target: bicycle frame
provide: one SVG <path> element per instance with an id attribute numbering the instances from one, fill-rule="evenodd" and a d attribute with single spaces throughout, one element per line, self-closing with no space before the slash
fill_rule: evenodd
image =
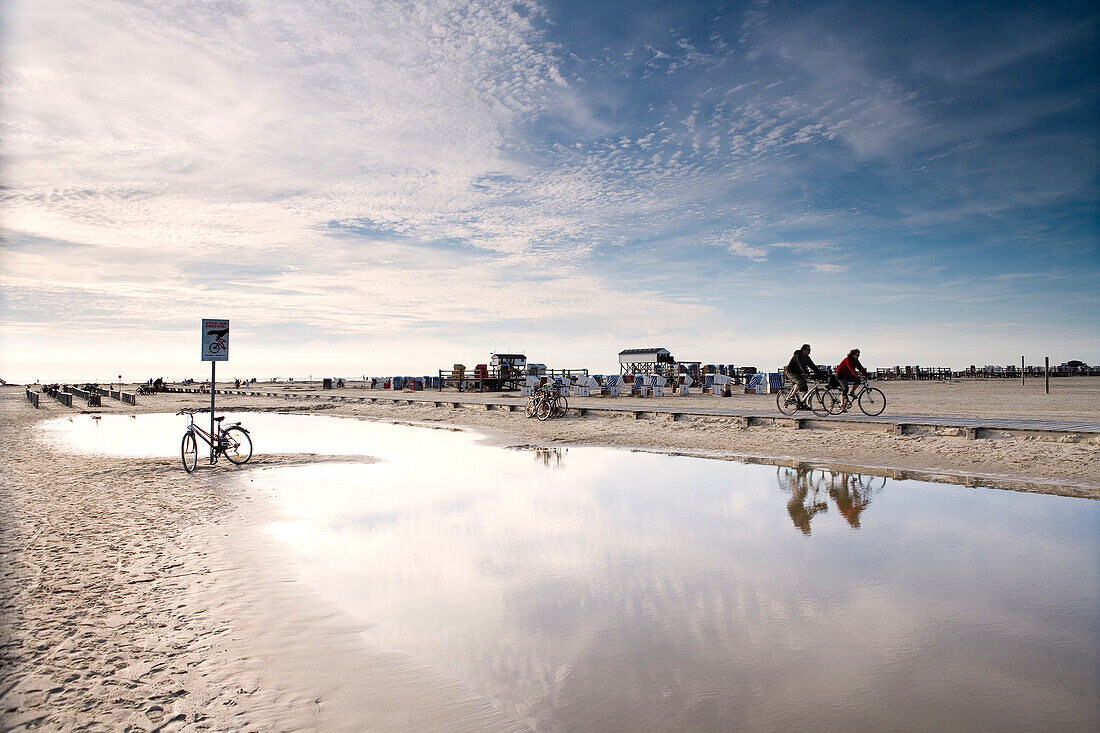
<path id="1" fill-rule="evenodd" d="M 224 448 L 220 445 L 221 441 L 215 443 L 212 435 L 194 422 L 194 413 L 187 413 L 191 422 L 186 431 L 200 438 L 211 448 L 210 457 L 210 464 L 216 463 L 218 454 L 223 452 Z"/>
<path id="2" fill-rule="evenodd" d="M 194 423 L 194 416 L 190 415 L 191 422 L 188 428 L 189 431 L 196 434 L 208 445 L 213 445 L 213 436 L 198 425 Z"/>
<path id="3" fill-rule="evenodd" d="M 782 389 L 776 395 L 777 406 L 780 412 L 786 415 L 791 415 L 800 410 L 808 410 L 819 416 L 824 416 L 830 413 L 831 406 L 826 404 L 826 397 L 831 402 L 827 386 L 828 380 L 812 378 L 808 380 L 806 392 L 799 391 L 797 383 L 793 382 L 784 385 Z M 814 399 L 818 400 L 815 406 Z"/>
<path id="4" fill-rule="evenodd" d="M 859 380 L 856 387 L 852 391 L 849 399 L 854 403 L 858 401 L 859 397 L 868 389 L 868 378 L 864 378 Z"/>

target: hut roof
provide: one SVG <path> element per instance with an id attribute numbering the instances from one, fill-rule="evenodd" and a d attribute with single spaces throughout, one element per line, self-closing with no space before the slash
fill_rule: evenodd
<path id="1" fill-rule="evenodd" d="M 619 356 L 656 353 L 664 353 L 666 354 L 671 353 L 666 349 L 658 347 L 652 348 L 643 348 L 625 349 L 619 352 Z"/>

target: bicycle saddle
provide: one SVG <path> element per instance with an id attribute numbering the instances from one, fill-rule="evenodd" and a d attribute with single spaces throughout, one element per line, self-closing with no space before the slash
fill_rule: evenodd
<path id="1" fill-rule="evenodd" d="M 224 420 L 225 418 L 225 416 L 218 416 L 220 417 L 216 417 L 213 419 L 217 422 L 220 422 Z"/>

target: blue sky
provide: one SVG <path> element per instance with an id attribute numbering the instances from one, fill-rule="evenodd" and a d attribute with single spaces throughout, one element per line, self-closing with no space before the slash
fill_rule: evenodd
<path id="1" fill-rule="evenodd" d="M 554 366 L 613 371 L 620 348 L 663 345 L 680 358 L 773 367 L 805 340 L 827 364 L 859 345 L 869 365 L 955 365 L 1100 358 L 1098 215 L 1098 12 L 1094 3 L 308 2 L 146 2 L 12 0 L 2 14 L 4 222 L 0 375 L 7 379 L 197 374 L 199 318 L 226 317 L 232 321 L 231 373 L 255 375 L 430 373 L 453 362 L 485 362 L 490 351 L 520 351 Z"/>

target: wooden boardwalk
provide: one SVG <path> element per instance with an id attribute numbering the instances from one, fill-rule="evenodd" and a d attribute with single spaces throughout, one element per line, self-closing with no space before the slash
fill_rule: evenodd
<path id="1" fill-rule="evenodd" d="M 1077 435 L 1084 437 L 1100 436 L 1100 422 L 1017 418 L 965 417 L 884 414 L 876 417 L 850 413 L 822 418 L 810 412 L 800 412 L 788 417 L 775 410 L 733 408 L 728 407 L 647 405 L 636 402 L 617 404 L 606 398 L 580 398 L 571 401 L 569 413 L 575 415 L 608 415 L 631 416 L 636 419 L 665 419 L 674 421 L 684 416 L 727 418 L 740 421 L 743 426 L 762 425 L 780 425 L 795 428 L 885 430 L 898 436 L 915 430 L 929 430 L 970 439 L 1008 435 L 1055 436 Z M 272 392 L 243 389 L 217 389 L 219 395 L 257 396 L 338 403 L 383 403 L 406 404 L 421 403 L 443 408 L 512 411 L 523 410 L 525 399 L 518 397 L 504 398 L 475 393 L 445 393 L 430 391 L 412 393 L 371 390 L 359 394 L 349 391 L 286 391 Z M 199 393 L 199 388 L 177 388 L 168 391 Z"/>

